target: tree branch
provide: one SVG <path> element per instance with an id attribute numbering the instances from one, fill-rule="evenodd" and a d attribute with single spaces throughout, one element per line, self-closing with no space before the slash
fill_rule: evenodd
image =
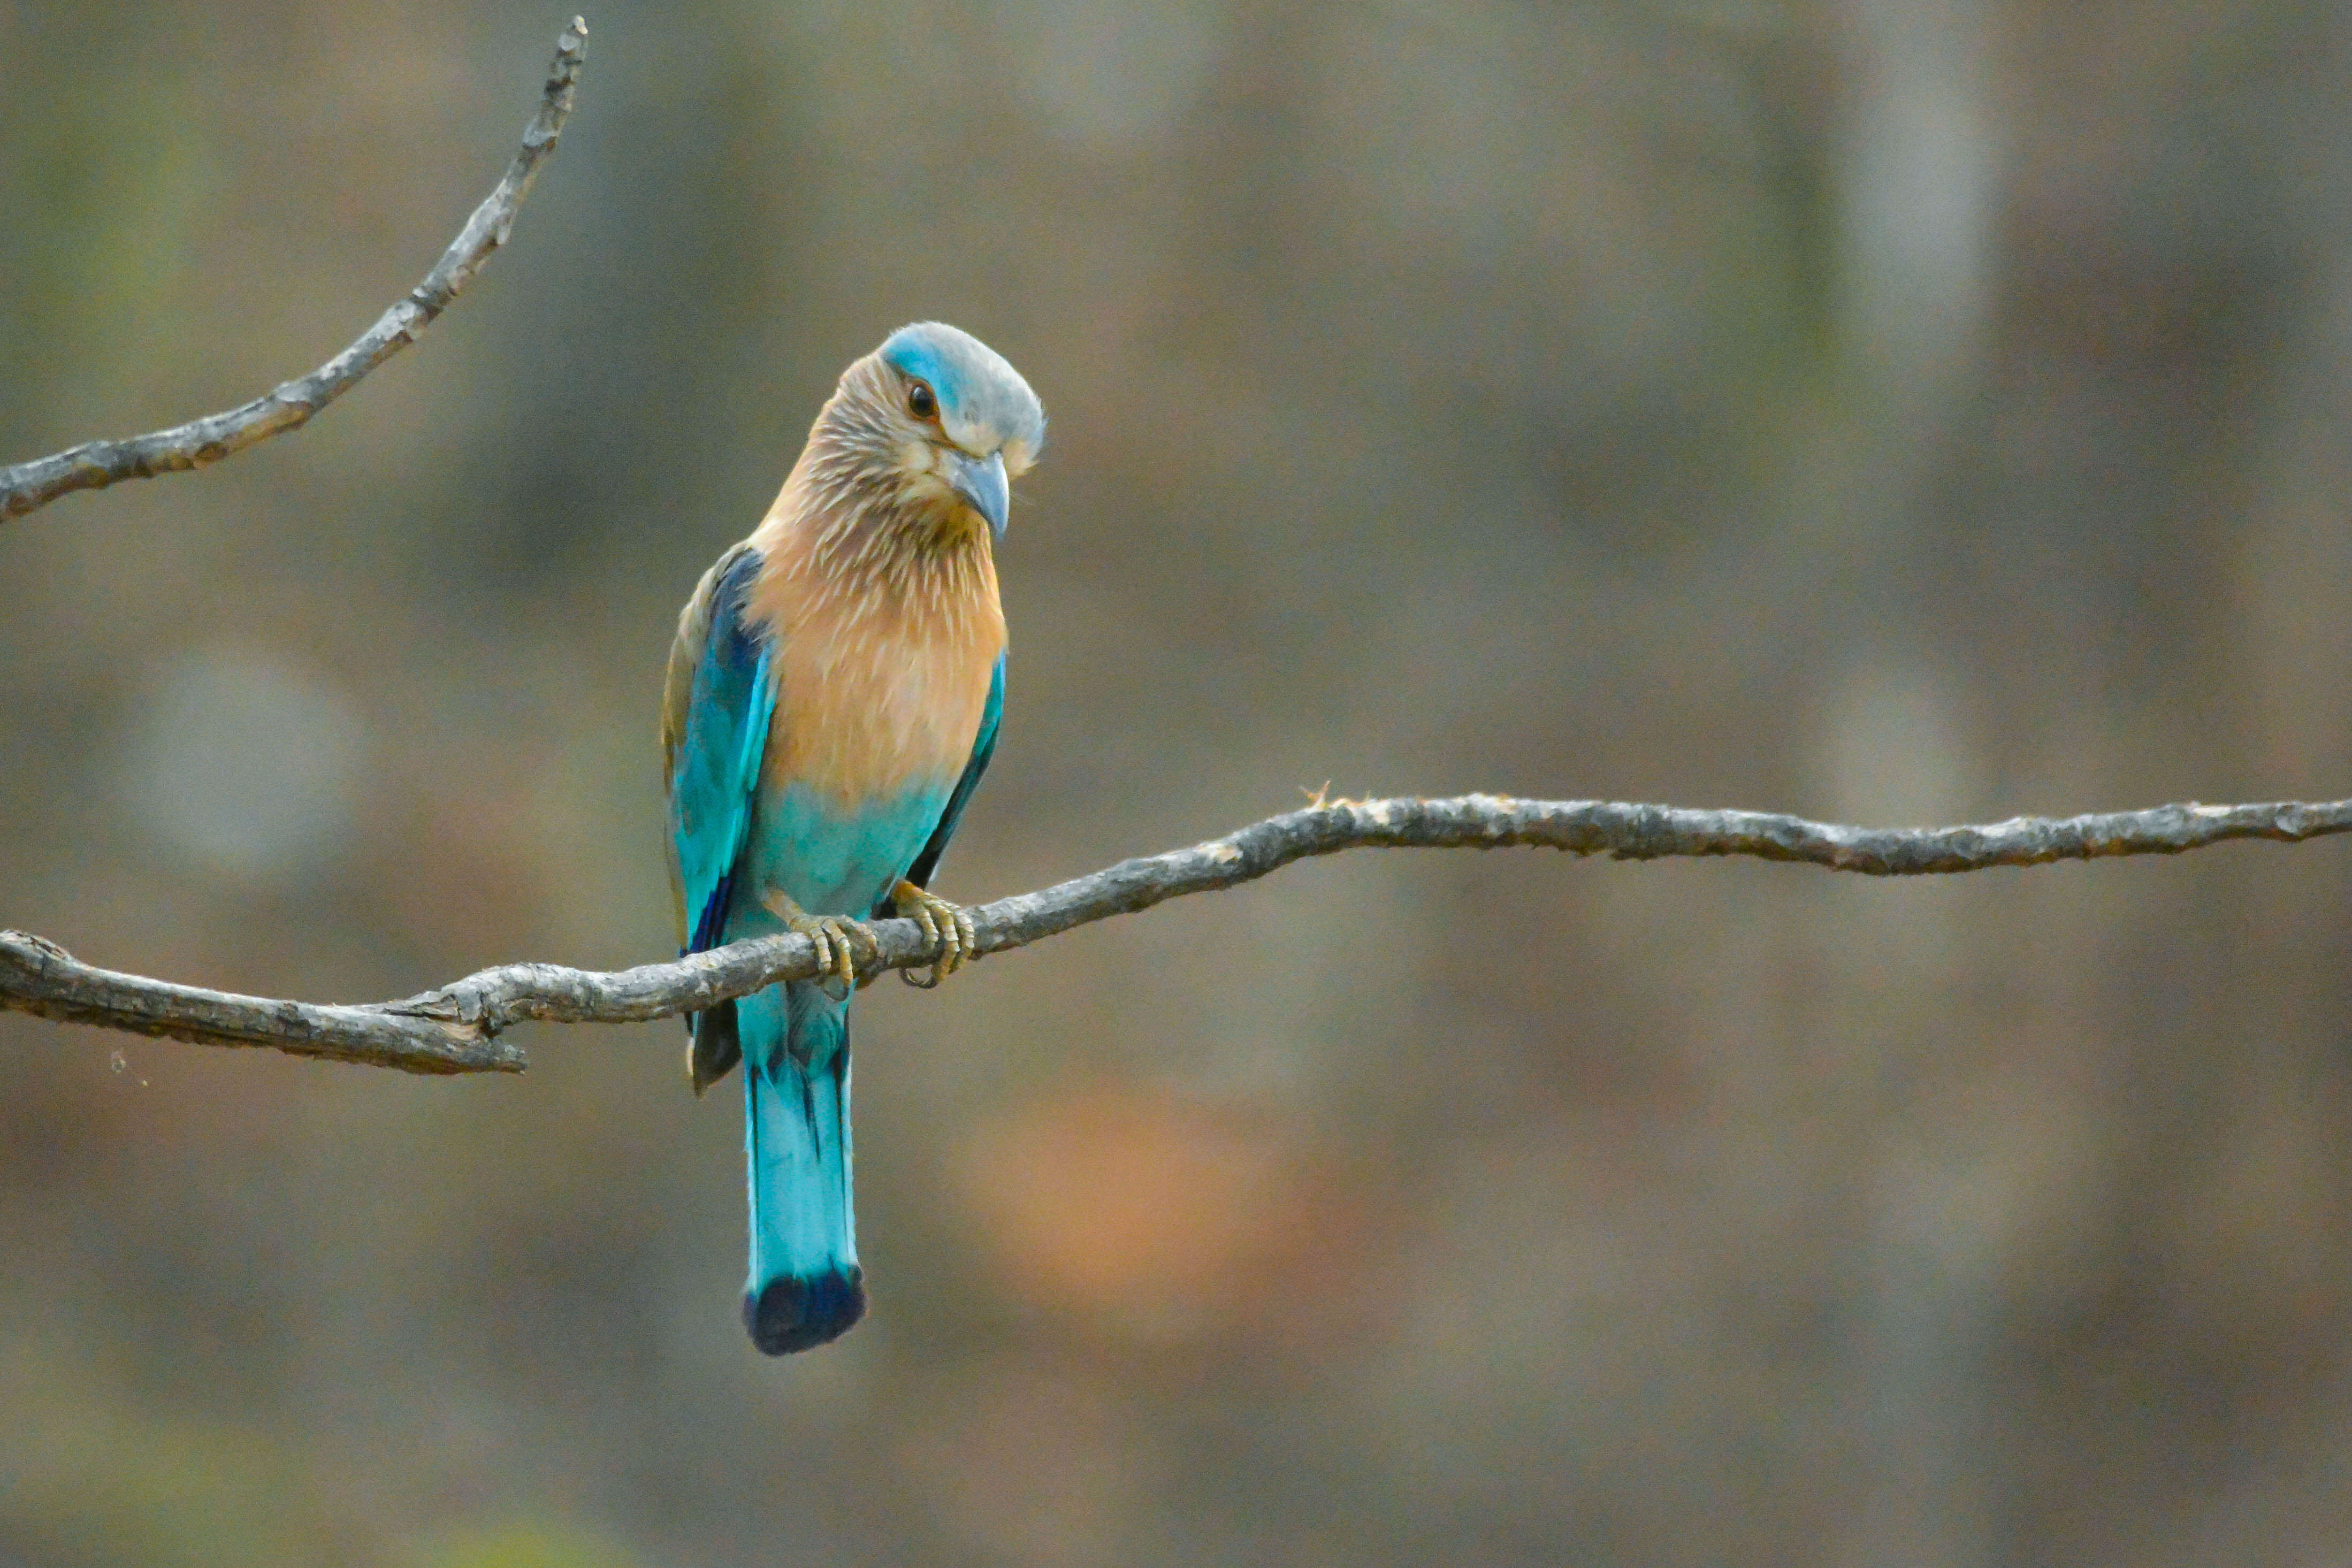
<path id="1" fill-rule="evenodd" d="M 1790 816 L 1610 802 L 1528 800 L 1475 794 L 1445 800 L 1324 800 L 1192 847 L 1122 862 L 1088 875 L 975 908 L 979 953 L 1008 951 L 1094 921 L 1255 880 L 1298 860 L 1359 848 L 1489 848 L 1535 846 L 1626 860 L 1740 855 L 1879 876 L 1940 874 L 2111 856 L 2178 853 L 2235 839 L 2292 841 L 2352 831 L 2352 800 L 2214 806 L 2179 803 L 2147 810 L 1927 830 L 1878 830 L 1818 823 Z M 604 974 L 537 963 L 498 967 L 403 1001 L 329 1007 L 209 991 L 94 968 L 37 936 L 0 930 L 0 1009 L 205 1044 L 268 1047 L 297 1054 L 434 1073 L 522 1071 L 524 1053 L 498 1036 L 517 1021 L 625 1022 L 663 1019 L 819 972 L 813 943 L 794 935 L 759 938 L 669 962 Z M 875 922 L 881 952 L 861 973 L 923 965 L 934 955 L 913 921 Z"/>
<path id="2" fill-rule="evenodd" d="M 539 108 L 525 129 L 521 144 L 502 177 L 424 279 L 348 348 L 317 370 L 239 407 L 174 427 L 126 439 L 87 443 L 58 454 L 0 469 L 0 520 L 22 517 L 68 493 L 208 465 L 270 436 L 294 430 L 408 344 L 450 304 L 496 249 L 502 246 L 542 163 L 552 154 L 572 105 L 584 55 L 586 23 L 576 16 L 562 34 Z"/>

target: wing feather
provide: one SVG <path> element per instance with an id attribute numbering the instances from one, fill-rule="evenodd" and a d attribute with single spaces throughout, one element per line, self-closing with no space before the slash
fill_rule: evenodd
<path id="1" fill-rule="evenodd" d="M 747 542 L 729 550 L 705 575 L 681 616 L 666 680 L 662 730 L 671 834 L 674 912 L 681 951 L 700 951 L 722 944 L 732 876 L 750 831 L 761 763 L 774 707 L 772 651 L 766 637 L 746 628 L 742 614 L 746 594 L 762 559 Z"/>

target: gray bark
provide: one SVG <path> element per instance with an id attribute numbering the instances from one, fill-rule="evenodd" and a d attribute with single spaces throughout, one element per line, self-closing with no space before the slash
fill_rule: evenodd
<path id="1" fill-rule="evenodd" d="M 1489 848 L 1533 846 L 1625 860 L 1740 855 L 1877 876 L 1934 875 L 2123 855 L 2173 854 L 2242 838 L 2293 842 L 2352 831 L 2352 800 L 2212 806 L 2178 803 L 2145 810 L 1934 829 L 1862 829 L 1771 814 L 1613 802 L 1530 800 L 1474 794 L 1453 799 L 1322 801 L 1191 847 L 1124 862 L 1040 891 L 1013 895 L 973 909 L 980 955 L 1010 950 L 1097 920 L 1255 880 L 1301 859 L 1360 848 Z M 629 1023 L 670 1017 L 820 971 L 813 943 L 796 935 L 761 938 L 659 964 L 604 974 L 534 962 L 494 967 L 407 999 L 363 1005 L 322 1006 L 205 990 L 93 967 L 31 934 L 0 930 L 0 1009 L 204 1044 L 249 1046 L 426 1073 L 522 1071 L 527 1059 L 499 1034 L 517 1021 Z M 859 966 L 862 977 L 929 963 L 937 955 L 912 920 L 874 922 L 878 952 Z"/>
<path id="2" fill-rule="evenodd" d="M 586 26 L 576 16 L 560 37 L 541 102 L 507 171 L 425 278 L 351 345 L 320 368 L 239 407 L 145 435 L 86 443 L 60 453 L 0 469 L 0 520 L 22 517 L 68 493 L 206 466 L 273 435 L 294 430 L 408 344 L 447 308 L 497 248 L 503 245 L 542 163 L 552 154 L 572 101 L 584 54 Z"/>

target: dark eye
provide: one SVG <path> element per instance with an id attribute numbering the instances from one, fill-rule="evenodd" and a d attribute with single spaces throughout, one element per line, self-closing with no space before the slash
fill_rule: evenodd
<path id="1" fill-rule="evenodd" d="M 938 414 L 937 400 L 931 387 L 920 381 L 915 381 L 910 385 L 908 395 L 908 408 L 917 418 L 929 420 Z"/>

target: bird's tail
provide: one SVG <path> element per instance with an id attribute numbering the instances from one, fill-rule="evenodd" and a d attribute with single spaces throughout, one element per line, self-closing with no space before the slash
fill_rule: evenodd
<path id="1" fill-rule="evenodd" d="M 847 1002 L 832 998 L 814 982 L 791 982 L 740 999 L 736 1004 L 746 1092 L 750 1212 L 750 1273 L 744 1302 L 744 1322 L 757 1348 L 772 1356 L 808 1349 L 837 1338 L 862 1317 L 866 1303 L 855 1246 Z"/>

